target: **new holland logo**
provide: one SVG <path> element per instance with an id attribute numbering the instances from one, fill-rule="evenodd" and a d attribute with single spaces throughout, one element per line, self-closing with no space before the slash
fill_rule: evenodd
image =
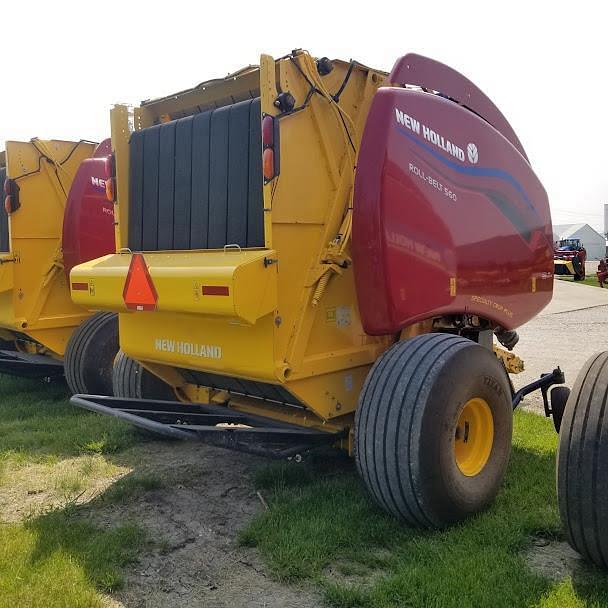
<path id="1" fill-rule="evenodd" d="M 222 350 L 221 346 L 203 344 L 180 341 L 169 339 L 155 338 L 155 350 L 163 352 L 176 353 L 204 358 L 215 359 L 222 359 Z"/>
<path id="2" fill-rule="evenodd" d="M 106 183 L 104 179 L 96 177 L 91 176 L 91 182 L 92 186 L 96 189 L 105 191 L 106 185 Z"/>
<path id="3" fill-rule="evenodd" d="M 476 144 L 470 142 L 467 146 L 467 153 L 466 157 L 463 149 L 430 127 L 422 123 L 406 113 L 395 107 L 395 117 L 398 124 L 405 127 L 415 134 L 422 137 L 427 141 L 464 163 L 467 157 L 470 163 L 475 164 L 478 162 L 478 152 Z"/>
<path id="4" fill-rule="evenodd" d="M 468 159 L 472 164 L 476 164 L 478 161 L 478 151 L 477 146 L 473 143 L 469 143 L 467 146 L 467 153 Z"/>

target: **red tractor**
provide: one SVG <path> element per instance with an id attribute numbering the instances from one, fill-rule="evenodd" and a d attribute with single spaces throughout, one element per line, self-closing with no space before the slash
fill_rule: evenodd
<path id="1" fill-rule="evenodd" d="M 556 242 L 554 250 L 554 274 L 560 276 L 572 276 L 574 281 L 580 281 L 585 279 L 585 263 L 587 255 L 584 247 L 580 239 L 564 239 Z"/>

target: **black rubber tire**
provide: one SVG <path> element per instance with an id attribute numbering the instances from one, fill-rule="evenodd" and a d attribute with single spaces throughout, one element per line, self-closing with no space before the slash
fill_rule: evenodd
<path id="1" fill-rule="evenodd" d="M 570 394 L 570 389 L 565 386 L 556 386 L 551 389 L 550 394 L 550 401 L 553 423 L 556 430 L 559 433 L 567 401 Z"/>
<path id="2" fill-rule="evenodd" d="M 428 334 L 395 344 L 376 361 L 364 384 L 355 418 L 355 457 L 358 470 L 371 495 L 381 507 L 412 526 L 432 529 L 444 527 L 481 511 L 492 503 L 502 483 L 510 455 L 512 431 L 512 414 L 510 385 L 503 366 L 491 351 L 468 339 L 448 334 Z M 488 460 L 479 473 L 473 476 L 465 476 L 458 467 L 454 452 L 455 428 L 464 404 L 476 396 L 485 399 L 492 413 L 494 428 L 493 442 Z"/>
<path id="3" fill-rule="evenodd" d="M 570 545 L 590 561 L 603 568 L 608 568 L 608 351 L 592 355 L 577 377 L 566 406 L 561 427 L 557 457 L 557 488 L 560 516 Z"/>
<path id="4" fill-rule="evenodd" d="M 584 263 L 580 261 L 581 260 L 577 257 L 572 260 L 574 272 L 573 281 L 581 281 L 585 279 L 585 267 Z"/>
<path id="5" fill-rule="evenodd" d="M 87 394 L 112 395 L 112 374 L 114 359 L 119 349 L 118 324 L 117 314 L 105 312 L 95 314 L 78 326 L 69 339 L 64 356 L 64 371 L 67 384 L 72 394 L 82 393 Z"/>
<path id="6" fill-rule="evenodd" d="M 174 389 L 159 378 L 144 368 L 140 363 L 124 354 L 124 351 L 119 351 L 114 363 L 113 376 L 113 392 L 115 397 L 145 399 L 172 400 L 176 400 Z"/>

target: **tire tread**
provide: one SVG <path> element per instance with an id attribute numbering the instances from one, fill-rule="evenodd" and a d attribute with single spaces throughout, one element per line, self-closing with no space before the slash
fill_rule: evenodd
<path id="1" fill-rule="evenodd" d="M 376 362 L 368 375 L 362 391 L 355 418 L 355 457 L 358 470 L 371 495 L 381 507 L 416 527 L 431 528 L 441 527 L 442 523 L 435 520 L 418 494 L 416 480 L 418 459 L 416 454 L 414 438 L 420 427 L 422 414 L 415 405 L 422 391 L 428 390 L 427 379 L 439 360 L 452 356 L 455 352 L 472 344 L 470 340 L 449 334 L 427 334 L 404 342 L 398 342 L 386 351 Z M 400 452 L 402 438 L 407 436 L 407 446 Z M 409 462 L 403 463 L 403 452 Z"/>
<path id="2" fill-rule="evenodd" d="M 587 362 L 579 374 L 567 403 L 562 422 L 557 459 L 557 490 L 560 515 L 569 542 L 573 548 L 600 567 L 608 568 L 608 527 L 605 522 L 608 512 L 608 481 L 606 472 L 608 468 L 608 418 L 605 413 L 608 400 L 608 352 L 594 354 Z"/>
<path id="3" fill-rule="evenodd" d="M 64 371 L 67 384 L 71 391 L 75 394 L 79 393 L 86 394 L 90 392 L 85 380 L 84 375 L 85 370 L 83 364 L 85 352 L 100 333 L 109 326 L 117 322 L 117 314 L 109 312 L 96 313 L 82 323 L 71 335 L 65 350 L 64 359 Z"/>

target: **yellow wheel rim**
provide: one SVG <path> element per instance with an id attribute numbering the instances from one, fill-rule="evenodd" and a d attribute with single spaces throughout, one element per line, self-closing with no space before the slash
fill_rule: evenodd
<path id="1" fill-rule="evenodd" d="M 494 434 L 493 416 L 488 403 L 483 399 L 478 397 L 469 400 L 464 406 L 459 416 L 454 435 L 454 453 L 457 466 L 464 475 L 471 477 L 479 474 L 486 464 L 491 454 Z"/>

